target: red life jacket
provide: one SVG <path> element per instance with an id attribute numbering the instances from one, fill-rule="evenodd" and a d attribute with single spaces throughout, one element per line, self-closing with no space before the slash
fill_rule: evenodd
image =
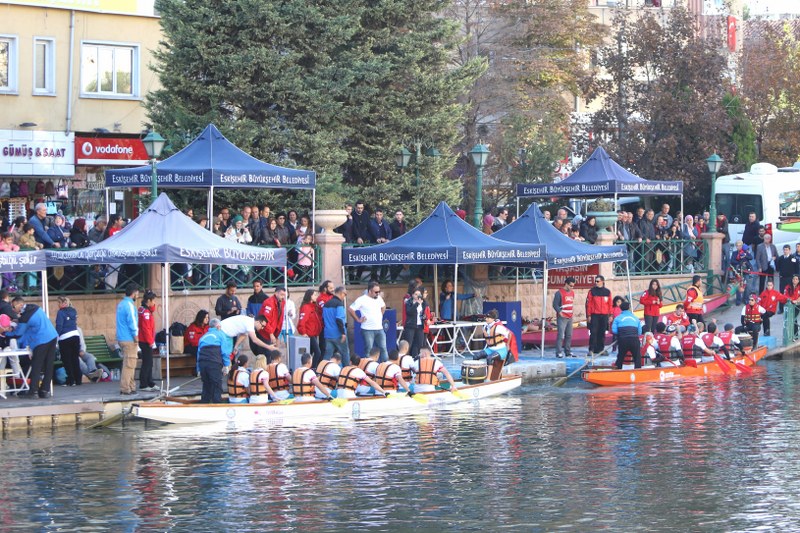
<path id="1" fill-rule="evenodd" d="M 749 323 L 753 323 L 760 324 L 762 320 L 761 315 L 759 311 L 759 305 L 750 305 L 748 304 L 745 308 L 745 322 Z"/>
<path id="2" fill-rule="evenodd" d="M 573 316 L 574 310 L 574 301 L 575 295 L 574 291 L 567 291 L 560 287 L 559 292 L 561 296 L 561 312 L 565 317 L 570 318 Z"/>
<path id="3" fill-rule="evenodd" d="M 701 338 L 703 342 L 708 348 L 712 348 L 713 349 L 714 338 L 717 334 L 705 332 L 701 337 Z"/>
<path id="4" fill-rule="evenodd" d="M 724 331 L 718 335 L 723 342 L 726 347 L 730 349 L 733 348 L 732 343 L 732 339 L 734 332 L 732 331 Z"/>
<path id="5" fill-rule="evenodd" d="M 668 359 L 670 355 L 670 349 L 672 336 L 664 333 L 656 333 L 654 336 L 657 342 L 657 348 L 661 355 Z"/>
<path id="6" fill-rule="evenodd" d="M 683 352 L 685 357 L 694 357 L 695 347 L 695 341 L 697 337 L 695 334 L 687 334 L 682 337 L 681 342 Z"/>
<path id="7" fill-rule="evenodd" d="M 685 327 L 689 325 L 690 322 L 688 316 L 684 313 L 683 315 L 679 316 L 674 312 L 666 316 L 667 325 L 680 325 Z"/>

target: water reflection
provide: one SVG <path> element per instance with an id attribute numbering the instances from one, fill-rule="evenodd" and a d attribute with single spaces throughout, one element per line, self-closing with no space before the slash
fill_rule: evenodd
<path id="1" fill-rule="evenodd" d="M 44 433 L 3 441 L 0 459 L 6 486 L 0 497 L 0 530 L 73 530 L 312 531 L 433 529 L 438 530 L 662 530 L 709 531 L 796 530 L 800 519 L 800 468 L 794 444 L 800 436 L 797 380 L 800 364 L 786 360 L 761 367 L 750 377 L 611 389 L 528 387 L 514 396 L 486 401 L 477 411 L 467 407 L 382 419 L 235 431 L 223 426 L 158 426 L 136 423 L 119 430 Z"/>

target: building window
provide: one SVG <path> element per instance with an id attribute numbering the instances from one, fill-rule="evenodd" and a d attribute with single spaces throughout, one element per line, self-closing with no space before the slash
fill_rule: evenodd
<path id="1" fill-rule="evenodd" d="M 130 45 L 118 45 L 102 43 L 83 43 L 81 62 L 82 76 L 81 80 L 82 96 L 111 97 L 138 97 L 138 79 L 139 47 Z"/>
<path id="2" fill-rule="evenodd" d="M 33 90 L 34 94 L 38 94 L 55 95 L 55 40 L 48 38 L 40 38 L 36 37 L 34 43 Z"/>
<path id="3" fill-rule="evenodd" d="M 0 93 L 17 93 L 18 88 L 17 83 L 17 38 L 14 36 L 4 35 L 0 35 Z"/>

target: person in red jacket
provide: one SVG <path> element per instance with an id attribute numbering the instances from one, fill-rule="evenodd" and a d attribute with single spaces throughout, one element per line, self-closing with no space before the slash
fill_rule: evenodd
<path id="1" fill-rule="evenodd" d="M 273 296 L 269 297 L 262 305 L 259 314 L 266 318 L 267 322 L 263 329 L 257 332 L 264 342 L 274 345 L 278 345 L 280 333 L 283 326 L 286 292 L 283 287 L 276 287 Z"/>
<path id="2" fill-rule="evenodd" d="M 777 313 L 779 303 L 784 303 L 787 301 L 787 297 L 774 289 L 774 283 L 771 279 L 766 282 L 765 290 L 759 296 L 759 303 L 766 311 L 762 316 L 763 331 L 766 336 L 770 336 L 770 318 Z"/>
<path id="3" fill-rule="evenodd" d="M 674 312 L 668 314 L 664 316 L 663 323 L 668 326 L 670 325 L 681 326 L 686 329 L 690 324 L 689 317 L 685 313 L 683 304 L 677 304 Z"/>
<path id="4" fill-rule="evenodd" d="M 199 310 L 194 320 L 187 328 L 184 334 L 184 353 L 195 356 L 196 358 L 199 341 L 201 337 L 208 331 L 210 318 L 208 310 Z"/>
<path id="5" fill-rule="evenodd" d="M 590 331 L 589 348 L 589 356 L 596 355 L 607 355 L 604 343 L 604 338 L 609 326 L 609 318 L 612 313 L 612 306 L 613 302 L 610 290 L 604 286 L 605 281 L 602 275 L 595 276 L 595 286 L 590 289 L 587 295 L 586 306 L 586 314 Z"/>
<path id="6" fill-rule="evenodd" d="M 142 304 L 138 310 L 138 324 L 139 332 L 138 337 L 141 354 L 140 382 L 139 389 L 145 391 L 153 391 L 158 390 L 152 378 L 153 360 L 153 352 L 156 347 L 155 338 L 155 318 L 154 316 L 156 295 L 151 291 L 146 291 L 143 297 Z"/>
<path id="7" fill-rule="evenodd" d="M 297 328 L 298 334 L 309 337 L 310 341 L 311 352 L 313 356 L 312 365 L 315 369 L 321 360 L 322 362 L 322 353 L 319 345 L 318 338 L 323 333 L 323 326 L 321 309 L 317 303 L 319 295 L 318 291 L 314 289 L 308 289 L 305 293 L 300 307 Z"/>
<path id="8" fill-rule="evenodd" d="M 640 296 L 640 303 L 644 309 L 644 323 L 643 332 L 655 332 L 655 327 L 661 314 L 662 300 L 662 294 L 659 279 L 652 279 L 648 289 Z"/>

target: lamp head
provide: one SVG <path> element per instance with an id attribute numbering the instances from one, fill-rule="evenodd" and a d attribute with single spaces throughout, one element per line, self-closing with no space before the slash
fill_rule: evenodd
<path id="1" fill-rule="evenodd" d="M 155 159 L 159 158 L 166 143 L 166 140 L 159 134 L 151 130 L 142 140 L 142 142 L 148 155 L 151 159 Z"/>
<path id="2" fill-rule="evenodd" d="M 472 161 L 477 168 L 481 168 L 485 166 L 488 160 L 490 152 L 487 146 L 483 144 L 476 144 L 469 153 L 472 157 Z"/>
<path id="3" fill-rule="evenodd" d="M 708 167 L 710 173 L 716 175 L 719 171 L 724 161 L 718 154 L 714 153 L 709 157 L 706 160 Z"/>

